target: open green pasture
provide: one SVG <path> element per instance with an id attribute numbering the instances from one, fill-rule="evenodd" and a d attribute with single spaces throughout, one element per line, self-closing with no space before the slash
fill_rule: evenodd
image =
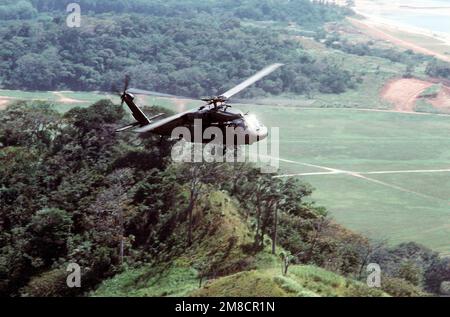
<path id="1" fill-rule="evenodd" d="M 374 239 L 387 241 L 394 244 L 405 241 L 417 241 L 445 254 L 450 254 L 450 116 L 411 114 L 388 112 L 366 111 L 351 109 L 314 109 L 262 107 L 254 107 L 253 110 L 264 123 L 271 127 L 280 127 L 280 162 L 281 174 L 296 174 L 317 189 L 312 196 L 317 203 L 326 206 L 337 221 Z"/>

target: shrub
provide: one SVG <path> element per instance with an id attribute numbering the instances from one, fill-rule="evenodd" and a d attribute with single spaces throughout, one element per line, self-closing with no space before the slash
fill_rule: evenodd
<path id="1" fill-rule="evenodd" d="M 410 283 L 403 279 L 390 277 L 386 276 L 382 276 L 382 290 L 395 297 L 412 297 L 425 296 L 426 294 L 422 290 Z"/>
<path id="2" fill-rule="evenodd" d="M 445 295 L 450 295 L 450 281 L 445 281 L 441 283 L 440 292 L 440 294 Z"/>
<path id="3" fill-rule="evenodd" d="M 54 269 L 32 278 L 30 281 L 21 291 L 22 296 L 43 297 L 57 297 L 72 296 L 76 290 L 68 287 L 66 283 L 67 272 L 61 269 Z"/>

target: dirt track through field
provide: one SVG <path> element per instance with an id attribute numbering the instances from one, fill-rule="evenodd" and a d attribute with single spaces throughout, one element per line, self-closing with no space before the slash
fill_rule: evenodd
<path id="1" fill-rule="evenodd" d="M 393 109 L 382 109 L 360 108 L 356 108 L 334 107 L 307 107 L 291 105 L 275 105 L 258 103 L 257 105 L 263 107 L 279 109 L 285 109 L 308 110 L 319 110 L 326 111 L 330 110 L 349 111 L 373 112 L 384 113 L 396 113 L 426 116 L 442 116 L 446 117 L 450 116 L 450 114 L 446 113 L 434 113 L 407 111 L 401 111 Z M 241 103 L 243 104 L 236 103 L 235 106 L 239 108 L 239 105 L 247 106 L 251 103 Z M 449 89 L 449 97 L 450 95 L 450 87 Z"/>
<path id="2" fill-rule="evenodd" d="M 84 103 L 82 102 L 84 101 L 80 100 L 69 98 L 63 95 L 62 92 L 60 92 L 54 91 L 53 94 L 58 97 L 57 101 L 63 103 L 67 103 L 71 104 L 76 103 Z"/>
<path id="3" fill-rule="evenodd" d="M 407 189 L 402 187 L 365 176 L 365 175 L 382 174 L 410 173 L 450 173 L 450 169 L 422 170 L 410 170 L 388 171 L 359 172 L 348 171 L 329 167 L 302 162 L 290 160 L 279 158 L 278 160 L 281 162 L 295 164 L 327 170 L 328 172 L 299 173 L 295 174 L 276 175 L 275 178 L 282 178 L 300 176 L 309 176 L 332 175 L 346 175 L 362 179 L 386 187 L 408 193 L 413 194 L 420 197 L 433 200 L 438 200 L 443 201 L 449 204 L 449 202 L 440 198 L 428 195 L 418 192 Z M 263 156 L 272 159 L 276 159 L 276 158 L 268 156 Z"/>
<path id="4" fill-rule="evenodd" d="M 339 170 L 334 171 L 330 172 L 316 172 L 304 173 L 288 174 L 277 176 L 279 177 L 302 176 L 315 176 L 326 175 L 345 174 L 349 174 L 353 173 L 361 175 L 374 175 L 381 174 L 379 175 L 388 174 L 403 174 L 414 173 L 419 174 L 426 173 L 424 174 L 433 173 L 450 173 L 450 169 L 434 169 L 430 170 L 398 170 L 380 171 L 358 172 L 343 171 Z"/>
<path id="5" fill-rule="evenodd" d="M 65 92 L 54 91 L 53 94 L 57 97 L 56 102 L 62 103 L 65 104 L 77 104 L 82 103 L 85 101 L 66 97 L 62 94 Z M 6 96 L 1 96 L 0 94 L 0 110 L 4 110 L 11 101 L 21 99 L 19 98 L 12 97 Z M 38 99 L 29 99 L 32 100 L 40 100 Z"/>

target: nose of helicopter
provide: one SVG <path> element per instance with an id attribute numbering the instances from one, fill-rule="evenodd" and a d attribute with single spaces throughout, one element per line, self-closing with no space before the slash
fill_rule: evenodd
<path id="1" fill-rule="evenodd" d="M 259 129 L 257 136 L 258 141 L 260 141 L 266 139 L 268 135 L 268 131 L 267 127 L 263 126 Z"/>

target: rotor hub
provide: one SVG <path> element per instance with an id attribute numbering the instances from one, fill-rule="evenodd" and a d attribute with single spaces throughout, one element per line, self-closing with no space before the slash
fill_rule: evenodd
<path id="1" fill-rule="evenodd" d="M 214 106 L 217 106 L 218 104 L 222 104 L 226 102 L 229 99 L 223 96 L 213 96 L 215 97 L 207 98 L 202 98 L 201 100 L 205 102 L 209 105 L 214 104 Z"/>

